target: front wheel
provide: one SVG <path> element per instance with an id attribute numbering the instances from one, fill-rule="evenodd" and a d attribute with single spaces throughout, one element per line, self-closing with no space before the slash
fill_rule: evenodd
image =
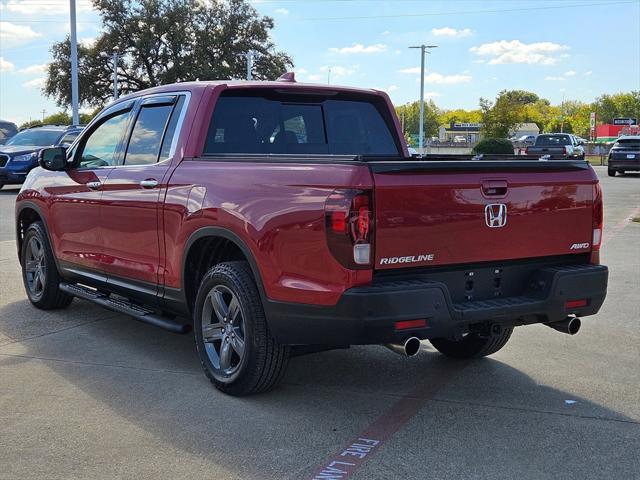
<path id="1" fill-rule="evenodd" d="M 60 279 L 51 247 L 44 227 L 41 222 L 33 222 L 26 230 L 21 250 L 21 261 L 23 281 L 27 295 L 32 304 L 40 309 L 45 310 L 64 308 L 72 302 L 73 297 L 63 292 L 59 288 Z"/>
<path id="2" fill-rule="evenodd" d="M 194 326 L 196 345 L 200 360 L 206 375 L 219 390 L 229 394 L 239 396 L 262 392 L 271 388 L 280 380 L 287 366 L 289 355 L 289 347 L 278 345 L 269 333 L 264 312 L 259 293 L 250 269 L 246 262 L 225 262 L 212 267 L 205 275 L 200 286 L 194 311 Z"/>
<path id="3" fill-rule="evenodd" d="M 495 334 L 490 336 L 483 336 L 477 333 L 469 333 L 460 340 L 440 339 L 431 339 L 430 342 L 439 352 L 447 356 L 459 359 L 468 359 L 484 357 L 495 353 L 505 346 L 509 339 L 513 330 L 512 326 L 507 328 L 502 328 L 499 334 Z"/>
<path id="4" fill-rule="evenodd" d="M 613 177 L 617 176 L 616 175 L 616 170 L 609 168 L 607 172 L 608 172 L 608 176 Z"/>

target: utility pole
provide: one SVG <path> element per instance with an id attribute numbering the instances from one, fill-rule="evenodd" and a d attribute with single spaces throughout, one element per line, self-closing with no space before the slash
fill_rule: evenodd
<path id="1" fill-rule="evenodd" d="M 258 54 L 254 50 L 250 50 L 246 53 L 238 55 L 246 58 L 246 63 L 247 67 L 246 78 L 250 82 L 253 78 L 252 72 L 253 68 L 253 64 L 254 60 L 258 58 Z"/>
<path id="2" fill-rule="evenodd" d="M 114 101 L 118 99 L 118 80 L 117 76 L 118 58 L 118 51 L 117 47 L 115 47 L 112 55 L 113 75 L 113 97 Z"/>
<path id="3" fill-rule="evenodd" d="M 72 117 L 72 125 L 79 125 L 78 96 L 78 67 L 77 44 L 76 19 L 76 0 L 70 0 L 70 35 L 71 57 L 71 83 Z"/>
<path id="4" fill-rule="evenodd" d="M 327 84 L 330 84 L 331 69 L 329 66 L 328 71 L 327 80 Z"/>
<path id="5" fill-rule="evenodd" d="M 437 48 L 437 45 L 426 45 L 422 44 L 418 46 L 411 46 L 408 48 L 415 49 L 421 49 L 421 62 L 420 85 L 420 104 L 419 127 L 419 144 L 418 146 L 420 154 L 422 154 L 424 131 L 424 85 L 425 63 L 425 54 L 430 53 L 427 49 Z"/>
<path id="6" fill-rule="evenodd" d="M 44 124 L 45 117 L 46 111 L 44 108 L 41 112 L 42 114 L 42 123 Z"/>

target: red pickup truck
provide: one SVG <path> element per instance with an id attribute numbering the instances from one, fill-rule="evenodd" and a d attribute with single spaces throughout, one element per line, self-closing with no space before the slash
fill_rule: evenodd
<path id="1" fill-rule="evenodd" d="M 27 178 L 16 202 L 17 244 L 27 296 L 38 309 L 66 308 L 75 296 L 174 332 L 185 333 L 193 327 L 198 353 L 206 374 L 219 389 L 235 396 L 263 391 L 277 383 L 292 355 L 358 344 L 383 344 L 411 356 L 420 349 L 420 340 L 428 339 L 442 353 L 459 359 L 491 355 L 506 344 L 515 326 L 541 322 L 566 333 L 576 333 L 582 317 L 596 313 L 605 299 L 608 269 L 598 264 L 602 233 L 602 197 L 596 174 L 581 160 L 541 161 L 535 159 L 433 156 L 410 157 L 389 97 L 381 91 L 297 83 L 288 75 L 276 82 L 196 82 L 162 86 L 123 97 L 103 110 L 68 149 L 50 148 L 41 152 L 40 165 Z"/>

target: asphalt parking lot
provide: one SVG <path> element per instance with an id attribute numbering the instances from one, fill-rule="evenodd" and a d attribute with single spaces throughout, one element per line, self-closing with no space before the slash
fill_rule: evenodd
<path id="1" fill-rule="evenodd" d="M 13 205 L 18 188 L 5 187 L 0 193 L 0 479 L 112 478 L 267 479 L 349 478 L 362 479 L 420 478 L 439 479 L 640 478 L 640 223 L 631 222 L 631 217 L 640 215 L 640 175 L 607 178 L 605 168 L 596 166 L 605 194 L 605 233 L 601 262 L 610 267 L 609 296 L 599 315 L 585 319 L 581 332 L 572 338 L 540 325 L 518 328 L 506 348 L 490 358 L 465 364 L 444 359 L 426 342 L 419 356 L 407 360 L 379 346 L 359 347 L 294 358 L 280 387 L 265 395 L 236 399 L 217 392 L 202 375 L 191 336 L 176 336 L 77 300 L 66 311 L 42 312 L 31 307 L 24 294 L 14 245 Z"/>

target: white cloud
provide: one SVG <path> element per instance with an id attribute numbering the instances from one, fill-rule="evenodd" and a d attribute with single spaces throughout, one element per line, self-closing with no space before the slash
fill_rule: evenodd
<path id="1" fill-rule="evenodd" d="M 424 76 L 425 83 L 438 84 L 450 84 L 467 83 L 472 80 L 472 76 L 464 74 L 444 75 L 436 72 L 432 72 Z"/>
<path id="2" fill-rule="evenodd" d="M 351 75 L 351 74 L 355 73 L 359 66 L 360 65 L 354 65 L 349 67 L 339 66 L 321 66 L 320 69 L 321 72 L 331 72 L 331 76 L 339 77 Z"/>
<path id="3" fill-rule="evenodd" d="M 14 64 L 6 60 L 2 57 L 0 57 L 0 72 L 10 72 L 14 70 L 15 68 Z"/>
<path id="4" fill-rule="evenodd" d="M 401 73 L 408 74 L 420 74 L 421 68 L 419 67 L 411 67 L 407 68 L 401 69 L 397 72 Z"/>
<path id="5" fill-rule="evenodd" d="M 474 59 L 472 63 L 477 64 L 481 64 L 485 63 L 486 60 L 482 59 L 476 59 L 475 61 Z"/>
<path id="6" fill-rule="evenodd" d="M 311 82 L 319 82 L 326 79 L 323 75 L 315 74 L 310 74 L 306 76 L 306 81 Z"/>
<path id="7" fill-rule="evenodd" d="M 450 84 L 467 83 L 472 80 L 472 76 L 468 74 L 468 71 L 464 71 L 462 74 L 445 75 L 435 72 L 430 72 L 425 75 L 425 83 L 440 84 Z M 397 72 L 407 74 L 418 75 L 417 81 L 419 81 L 420 67 L 411 67 L 402 69 Z"/>
<path id="8" fill-rule="evenodd" d="M 285 8 L 277 8 L 279 9 L 275 9 L 274 12 L 275 13 L 283 15 L 288 15 L 290 11 Z"/>
<path id="9" fill-rule="evenodd" d="M 54 2 L 27 2 L 19 0 L 9 0 L 7 3 L 3 4 L 3 8 L 10 12 L 25 15 L 36 15 L 40 16 L 45 15 L 68 15 L 69 9 L 69 2 L 62 1 Z M 76 6 L 77 13 L 78 12 L 92 11 L 91 0 L 78 0 Z"/>
<path id="10" fill-rule="evenodd" d="M 570 71 L 566 71 L 564 74 L 565 77 L 575 76 L 577 72 L 572 70 L 568 70 Z"/>
<path id="11" fill-rule="evenodd" d="M 296 69 L 295 72 L 296 75 L 303 75 L 307 73 L 308 73 L 306 69 L 301 67 L 301 68 Z"/>
<path id="12" fill-rule="evenodd" d="M 96 41 L 96 37 L 85 37 L 79 39 L 79 43 L 88 48 L 89 48 L 93 47 Z"/>
<path id="13" fill-rule="evenodd" d="M 435 36 L 454 38 L 458 38 L 467 37 L 472 35 L 472 30 L 468 28 L 462 29 L 457 29 L 449 27 L 445 27 L 441 28 L 435 28 L 431 30 L 431 34 Z"/>
<path id="14" fill-rule="evenodd" d="M 431 91 L 424 93 L 425 98 L 431 98 L 440 97 L 441 95 L 439 92 Z"/>
<path id="15" fill-rule="evenodd" d="M 20 70 L 19 69 L 19 73 L 28 74 L 30 75 L 35 74 L 43 74 L 45 73 L 47 68 L 47 64 L 35 64 L 26 67 Z"/>
<path id="16" fill-rule="evenodd" d="M 586 76 L 588 76 L 592 75 L 593 71 L 591 70 L 587 71 L 583 74 Z"/>
<path id="17" fill-rule="evenodd" d="M 386 90 L 387 93 L 390 93 L 394 91 L 398 90 L 398 86 L 396 85 L 390 85 Z"/>
<path id="18" fill-rule="evenodd" d="M 547 81 L 562 81 L 566 80 L 566 78 L 562 76 L 549 76 L 545 77 L 546 82 Z"/>
<path id="19" fill-rule="evenodd" d="M 360 44 L 355 44 L 351 46 L 339 48 L 333 47 L 328 50 L 331 52 L 341 54 L 367 54 L 385 52 L 388 48 L 388 46 L 384 44 L 379 43 L 367 46 Z"/>
<path id="20" fill-rule="evenodd" d="M 386 30 L 382 32 L 383 37 L 384 36 L 388 36 L 391 32 L 388 30 Z"/>
<path id="21" fill-rule="evenodd" d="M 492 57 L 489 63 L 490 65 L 503 64 L 534 64 L 551 65 L 556 63 L 558 59 L 558 55 L 562 52 L 569 49 L 568 46 L 550 42 L 538 42 L 526 44 L 518 40 L 507 41 L 502 40 L 491 43 L 488 43 L 472 47 L 469 51 L 477 55 L 487 57 Z"/>
<path id="22" fill-rule="evenodd" d="M 45 81 L 46 79 L 43 77 L 40 77 L 33 79 L 26 82 L 21 85 L 25 86 L 23 87 L 40 89 L 44 87 Z"/>
<path id="23" fill-rule="evenodd" d="M 5 21 L 0 21 L 0 43 L 3 48 L 9 48 L 27 43 L 36 39 L 42 36 L 41 34 L 31 29 L 31 27 L 18 25 Z"/>

